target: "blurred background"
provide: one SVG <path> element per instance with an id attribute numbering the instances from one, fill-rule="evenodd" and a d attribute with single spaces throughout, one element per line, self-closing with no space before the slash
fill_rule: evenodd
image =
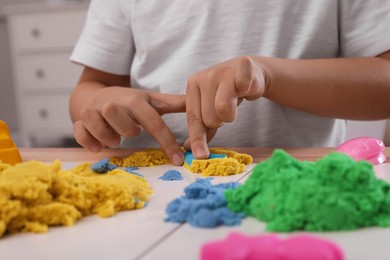
<path id="1" fill-rule="evenodd" d="M 76 84 L 82 68 L 69 62 L 69 57 L 83 27 L 89 2 L 88 0 L 0 0 L 0 119 L 6 122 L 10 129 L 13 139 L 19 147 L 70 147 L 77 146 L 72 134 L 72 125 L 68 111 L 68 103 L 70 92 Z M 360 136 L 371 136 L 385 140 L 386 144 L 390 146 L 390 121 L 383 120 L 370 122 L 348 121 L 347 139 Z"/>
<path id="2" fill-rule="evenodd" d="M 68 109 L 68 100 L 72 89 L 76 84 L 83 67 L 70 63 L 69 57 L 84 25 L 89 1 L 83 0 L 0 0 L 0 119 L 6 122 L 10 129 L 13 139 L 19 147 L 62 147 L 77 146 L 72 134 L 72 124 L 70 120 Z"/>

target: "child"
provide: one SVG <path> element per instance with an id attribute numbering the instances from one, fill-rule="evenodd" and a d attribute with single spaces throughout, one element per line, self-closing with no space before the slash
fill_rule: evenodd
<path id="1" fill-rule="evenodd" d="M 123 137 L 128 137 L 122 144 L 135 147 L 161 146 L 175 165 L 184 163 L 180 145 L 192 150 L 197 158 L 206 158 L 209 154 L 207 143 L 214 146 L 269 146 L 273 147 L 322 146 L 337 146 L 345 139 L 346 119 L 373 120 L 390 117 L 390 39 L 388 34 L 390 27 L 390 2 L 379 0 L 316 0 L 292 0 L 286 1 L 244 0 L 182 1 L 92 0 L 85 27 L 70 60 L 86 66 L 71 97 L 70 110 L 74 125 L 74 135 L 79 144 L 97 153 L 105 146 L 116 147 Z"/>

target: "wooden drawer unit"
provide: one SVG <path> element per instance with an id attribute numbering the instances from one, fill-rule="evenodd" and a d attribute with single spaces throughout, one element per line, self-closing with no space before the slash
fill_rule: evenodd
<path id="1" fill-rule="evenodd" d="M 39 92 L 43 90 L 50 92 L 71 90 L 75 86 L 81 73 L 82 67 L 73 63 L 69 62 L 70 53 L 55 53 L 53 54 L 27 55 L 20 56 L 19 61 L 19 69 L 17 72 L 20 87 L 23 92 L 30 93 Z"/>
<path id="2" fill-rule="evenodd" d="M 69 95 L 28 95 L 23 101 L 22 107 L 25 112 L 23 114 L 23 118 L 25 129 L 31 131 L 38 131 L 43 134 L 52 132 L 52 129 L 54 129 L 62 134 L 72 134 L 71 121 L 69 113 Z"/>
<path id="3" fill-rule="evenodd" d="M 62 12 L 34 13 L 35 14 L 19 15 L 14 21 L 13 28 L 15 48 L 20 51 L 29 50 L 36 48 L 67 48 L 74 45 L 78 38 L 85 19 L 85 10 L 77 11 Z"/>
<path id="4" fill-rule="evenodd" d="M 59 139 L 72 137 L 73 128 L 69 113 L 69 99 L 71 91 L 77 83 L 82 67 L 71 63 L 69 58 L 83 28 L 88 8 L 88 3 L 59 4 L 55 5 L 37 4 L 10 6 L 4 9 L 7 19 L 13 67 L 19 129 L 24 146 L 32 146 L 34 140 L 41 138 L 54 137 Z"/>

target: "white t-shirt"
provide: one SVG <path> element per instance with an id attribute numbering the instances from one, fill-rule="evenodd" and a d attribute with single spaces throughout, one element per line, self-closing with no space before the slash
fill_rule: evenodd
<path id="1" fill-rule="evenodd" d="M 292 59 L 303 59 L 375 56 L 390 49 L 390 1 L 374 0 L 249 0 L 92 0 L 85 27 L 71 57 L 72 61 L 114 74 L 130 75 L 132 87 L 152 90 L 164 93 L 185 94 L 187 81 L 190 76 L 210 66 L 235 57 L 246 55 L 268 56 Z M 310 146 L 337 146 L 345 139 L 345 121 L 317 116 L 279 105 L 264 98 L 254 101 L 245 101 L 239 106 L 237 119 L 232 123 L 226 124 L 220 128 L 210 145 L 215 146 L 271 146 L 275 147 Z M 188 137 L 186 118 L 185 114 L 173 114 L 162 116 L 180 144 Z M 125 145 L 136 147 L 159 146 L 147 133 L 142 133 L 139 137 L 126 140 Z"/>

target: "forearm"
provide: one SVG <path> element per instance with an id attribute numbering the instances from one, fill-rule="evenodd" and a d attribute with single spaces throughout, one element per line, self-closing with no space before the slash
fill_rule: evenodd
<path id="1" fill-rule="evenodd" d="M 259 66 L 264 66 L 267 76 L 267 87 L 264 97 L 283 105 L 296 109 L 322 116 L 358 120 L 376 120 L 390 117 L 390 61 L 383 58 L 376 57 L 348 59 L 347 58 L 333 59 L 303 60 L 292 60 L 256 57 L 254 59 Z"/>

